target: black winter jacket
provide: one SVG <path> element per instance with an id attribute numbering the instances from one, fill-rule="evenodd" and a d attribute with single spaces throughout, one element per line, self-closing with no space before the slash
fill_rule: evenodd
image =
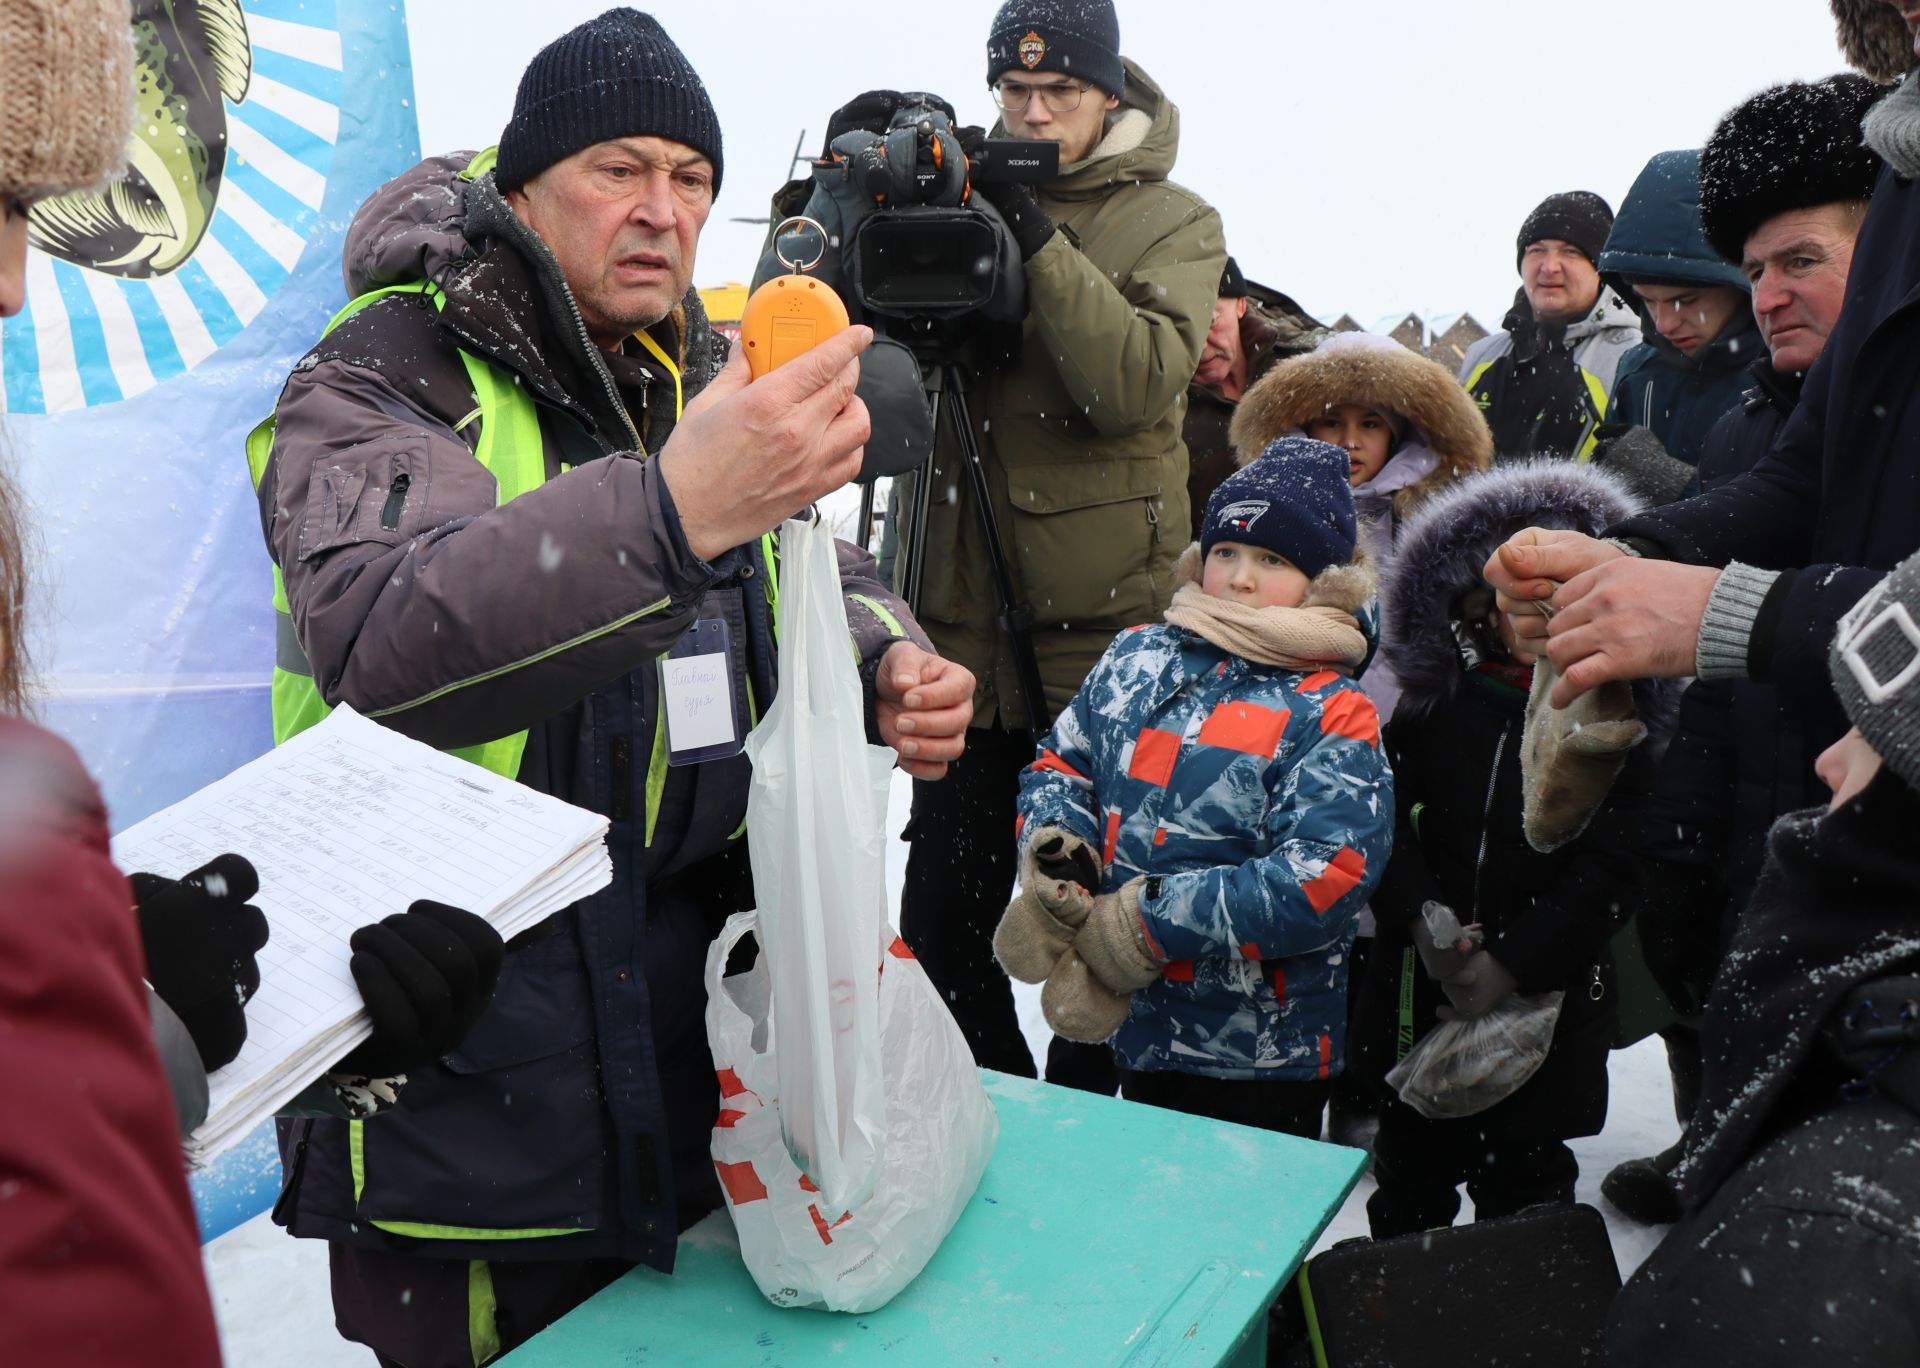
<path id="1" fill-rule="evenodd" d="M 1479 921 L 1486 930 L 1485 948 L 1517 977 L 1520 993 L 1567 992 L 1551 1051 L 1539 1072 L 1513 1095 L 1476 1117 L 1474 1122 L 1510 1136 L 1567 1137 L 1596 1134 L 1604 1124 L 1607 1098 L 1606 1060 L 1613 1030 L 1613 971 L 1606 945 L 1625 917 L 1639 874 L 1634 852 L 1651 766 L 1636 751 L 1609 798 L 1582 837 L 1548 855 L 1534 851 L 1522 834 L 1520 753 L 1525 692 L 1477 672 L 1449 705 L 1422 717 L 1395 711 L 1384 742 L 1394 771 L 1397 815 L 1394 854 L 1371 902 L 1379 928 L 1363 985 L 1354 1044 L 1362 1077 L 1381 1078 L 1413 1043 L 1433 1030 L 1444 995 L 1422 966 L 1411 943 L 1425 900 L 1451 905 L 1463 923 Z M 1413 1039 L 1401 1032 L 1399 1006 L 1404 979 L 1413 983 Z"/>
<path id="2" fill-rule="evenodd" d="M 1384 739 L 1394 771 L 1397 820 L 1393 855 L 1371 902 L 1379 929 L 1361 993 L 1354 1047 L 1362 1077 L 1381 1078 L 1414 1042 L 1435 1027 L 1443 994 L 1419 961 L 1411 940 L 1428 899 L 1447 904 L 1465 922 L 1482 924 L 1488 951 L 1516 976 L 1520 993 L 1567 992 L 1551 1053 L 1538 1073 L 1510 1097 L 1473 1119 L 1511 1136 L 1567 1137 L 1597 1133 L 1606 1118 L 1606 1058 L 1613 1030 L 1613 977 L 1607 947 L 1639 891 L 1636 847 L 1652 768 L 1647 745 L 1636 749 L 1583 835 L 1547 855 L 1524 840 L 1520 758 L 1526 691 L 1466 662 L 1455 635 L 1464 595 L 1485 594 L 1480 570 L 1495 547 L 1524 525 L 1596 530 L 1634 505 L 1620 482 L 1584 464 L 1542 458 L 1499 466 L 1438 494 L 1407 522 L 1381 588 L 1388 641 L 1403 692 Z M 1658 733 L 1671 721 L 1668 690 L 1646 683 L 1635 688 L 1641 714 Z M 1399 1007 L 1403 982 L 1412 980 L 1412 1032 L 1402 1030 Z"/>
<path id="3" fill-rule="evenodd" d="M 1649 427 L 1674 458 L 1698 466 L 1706 450 L 1709 434 L 1721 418 L 1741 405 L 1754 358 L 1765 356 L 1765 348 L 1750 310 L 1742 308 L 1736 323 L 1690 358 L 1648 329 L 1648 340 L 1622 358 L 1608 412 L 1609 423 Z"/>
<path id="4" fill-rule="evenodd" d="M 1772 812 L 1784 813 L 1820 800 L 1812 761 L 1848 727 L 1828 681 L 1827 654 L 1838 618 L 1893 566 L 1920 547 L 1920 275 L 1920 188 L 1884 169 L 1858 239 L 1843 310 L 1819 360 L 1807 375 L 1799 408 L 1784 425 L 1772 450 L 1755 468 L 1712 491 L 1623 521 L 1610 534 L 1637 539 L 1649 553 L 1688 563 L 1719 566 L 1733 560 L 1788 572 L 1778 579 L 1763 605 L 1748 653 L 1751 677 L 1775 684 L 1799 735 L 1779 737 Z"/>
<path id="5" fill-rule="evenodd" d="M 1697 1011 L 1718 956 L 1759 875 L 1782 778 L 1781 766 L 1799 763 L 1801 720 L 1782 708 L 1772 686 L 1751 681 L 1695 681 L 1683 695 L 1675 735 L 1661 763 L 1645 825 L 1645 853 L 1666 867 L 1649 879 L 1648 898 L 1661 906 L 1641 923 L 1649 960 L 1682 1011 Z M 1750 368 L 1755 382 L 1736 409 L 1724 415 L 1709 434 L 1699 470 L 1702 488 L 1710 491 L 1752 468 L 1768 451 L 1798 402 L 1803 376 L 1781 374 L 1763 359 Z"/>

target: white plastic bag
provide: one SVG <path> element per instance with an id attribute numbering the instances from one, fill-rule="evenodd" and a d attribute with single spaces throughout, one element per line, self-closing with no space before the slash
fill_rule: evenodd
<path id="1" fill-rule="evenodd" d="M 833 535 L 824 522 L 791 520 L 782 526 L 778 609 L 780 684 L 777 696 L 745 744 L 753 773 L 746 824 L 762 943 L 771 974 L 773 1020 L 781 1046 L 777 1094 L 787 1147 L 832 1207 L 854 1207 L 874 1190 L 884 1123 L 875 949 L 886 921 L 884 838 L 893 753 L 867 744 L 863 697 L 842 597 Z"/>
<path id="2" fill-rule="evenodd" d="M 1452 1119 L 1480 1113 L 1514 1093 L 1537 1071 L 1546 1058 L 1564 998 L 1562 990 L 1530 996 L 1511 996 L 1480 1018 L 1446 1020 L 1424 1038 L 1385 1076 L 1404 1102 L 1429 1119 Z"/>
<path id="3" fill-rule="evenodd" d="M 889 927 L 887 950 L 878 956 L 878 1036 L 885 1073 L 883 1158 L 871 1194 L 849 1210 L 830 1202 L 790 1153 L 782 1135 L 778 1031 L 767 999 L 772 986 L 764 950 L 750 971 L 723 980 L 727 960 L 740 940 L 756 932 L 756 912 L 734 914 L 710 950 L 706 970 L 708 1031 L 723 1096 L 711 1148 L 747 1268 L 764 1295 L 776 1305 L 853 1312 L 877 1310 L 911 1282 L 930 1260 L 970 1200 L 998 1140 L 997 1117 L 979 1079 L 969 1048 L 921 966 Z"/>

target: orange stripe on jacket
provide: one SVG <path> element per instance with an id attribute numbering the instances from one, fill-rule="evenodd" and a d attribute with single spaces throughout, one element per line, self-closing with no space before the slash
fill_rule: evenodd
<path id="1" fill-rule="evenodd" d="M 1230 749 L 1268 758 L 1275 756 L 1291 715 L 1288 710 L 1265 708 L 1245 701 L 1229 699 L 1216 706 L 1201 727 L 1197 739 L 1200 744 Z"/>
<path id="2" fill-rule="evenodd" d="M 1377 709 L 1371 700 L 1357 691 L 1347 690 L 1325 701 L 1320 721 L 1323 734 L 1338 735 L 1378 747 L 1380 742 L 1380 727 Z"/>
<path id="3" fill-rule="evenodd" d="M 1086 777 L 1051 750 L 1043 749 L 1040 757 L 1028 768 L 1033 772 L 1056 771 L 1070 777 L 1084 781 Z"/>
<path id="4" fill-rule="evenodd" d="M 1178 734 L 1158 729 L 1148 728 L 1142 730 L 1134 746 L 1128 770 L 1128 776 L 1157 787 L 1166 787 L 1173 773 L 1181 738 Z"/>
<path id="5" fill-rule="evenodd" d="M 1321 875 L 1302 884 L 1302 889 L 1316 913 L 1323 913 L 1341 897 L 1358 885 L 1366 873 L 1365 857 L 1350 847 L 1344 846 L 1327 864 Z"/>

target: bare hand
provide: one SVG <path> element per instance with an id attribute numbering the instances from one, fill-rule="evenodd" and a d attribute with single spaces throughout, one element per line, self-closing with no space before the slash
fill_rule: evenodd
<path id="1" fill-rule="evenodd" d="M 845 329 L 754 382 L 742 350 L 736 343 L 725 367 L 689 406 L 659 455 L 660 470 L 672 496 L 689 546 L 702 560 L 711 560 L 733 547 L 751 541 L 857 476 L 871 424 L 864 403 L 856 396 L 860 355 L 872 341 L 872 329 L 858 325 Z"/>
<path id="2" fill-rule="evenodd" d="M 884 741 L 901 755 L 899 767 L 917 779 L 937 780 L 945 777 L 948 764 L 964 752 L 967 728 L 973 714 L 974 676 L 967 668 L 928 652 L 908 641 L 893 644 L 884 655 L 876 676 L 877 726 Z"/>
<path id="3" fill-rule="evenodd" d="M 1683 677 L 1694 673 L 1701 621 L 1720 573 L 1718 569 L 1624 556 L 1574 577 L 1557 592 L 1546 653 L 1562 676 L 1551 692 L 1551 705 L 1562 709 L 1600 683 L 1658 677 Z"/>
<path id="4" fill-rule="evenodd" d="M 1516 654 L 1523 663 L 1532 664 L 1544 648 L 1551 612 L 1541 610 L 1541 601 L 1552 599 L 1559 586 L 1581 573 L 1625 554 L 1618 547 L 1571 530 L 1526 528 L 1498 547 L 1483 569 L 1484 580 L 1495 589 L 1498 609 L 1507 616 L 1517 643 Z"/>

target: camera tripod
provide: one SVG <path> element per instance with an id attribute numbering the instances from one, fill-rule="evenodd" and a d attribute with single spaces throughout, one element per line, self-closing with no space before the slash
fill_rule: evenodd
<path id="1" fill-rule="evenodd" d="M 996 622 L 1009 639 L 1017 679 L 1027 708 L 1030 729 L 1038 737 L 1051 723 L 1032 638 L 1033 612 L 1029 603 L 1018 601 L 987 476 L 972 425 L 965 393 L 965 370 L 952 356 L 928 358 L 915 349 L 923 368 L 923 383 L 930 407 L 936 450 L 942 417 L 948 418 L 962 463 L 966 469 L 1000 609 Z M 927 523 L 932 500 L 934 458 L 931 454 L 923 467 L 915 473 L 911 518 L 896 533 L 905 562 L 900 583 L 910 610 L 919 613 L 925 563 Z M 870 483 L 864 489 L 859 524 L 863 546 L 872 526 L 873 489 Z"/>

